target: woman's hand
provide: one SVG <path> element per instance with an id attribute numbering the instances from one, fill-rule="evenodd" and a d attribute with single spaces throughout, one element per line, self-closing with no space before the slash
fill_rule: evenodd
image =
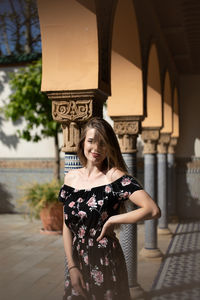
<path id="1" fill-rule="evenodd" d="M 73 268 L 69 271 L 71 282 L 73 289 L 86 299 L 87 299 L 85 288 L 86 289 L 85 281 L 84 283 L 83 277 L 79 269 L 77 268 Z"/>
<path id="2" fill-rule="evenodd" d="M 97 239 L 97 241 L 99 241 L 105 236 L 109 236 L 115 238 L 116 238 L 114 230 L 114 225 L 115 225 L 113 221 L 114 216 L 111 217 L 107 220 L 102 228 L 101 233 Z"/>

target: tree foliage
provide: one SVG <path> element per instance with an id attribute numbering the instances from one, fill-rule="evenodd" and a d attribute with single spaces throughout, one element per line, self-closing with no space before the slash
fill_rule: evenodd
<path id="1" fill-rule="evenodd" d="M 16 121 L 23 117 L 25 120 L 24 127 L 22 130 L 18 130 L 19 137 L 24 139 L 28 141 L 32 141 L 36 142 L 40 140 L 44 137 L 55 137 L 60 127 L 60 126 L 57 122 L 53 121 L 51 113 L 51 102 L 46 95 L 40 91 L 41 83 L 41 60 L 33 63 L 28 66 L 28 67 L 20 69 L 20 71 L 13 73 L 9 76 L 11 77 L 10 84 L 13 92 L 10 97 L 10 102 L 4 107 L 5 116 L 12 119 L 12 121 Z"/>

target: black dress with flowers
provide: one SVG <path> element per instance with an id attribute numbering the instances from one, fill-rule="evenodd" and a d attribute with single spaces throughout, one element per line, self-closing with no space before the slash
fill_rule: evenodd
<path id="1" fill-rule="evenodd" d="M 104 224 L 109 217 L 119 213 L 120 204 L 125 200 L 134 192 L 143 188 L 138 183 L 131 175 L 124 175 L 110 184 L 99 186 L 89 189 L 76 189 L 64 184 L 59 193 L 59 200 L 63 202 L 64 208 L 65 223 L 69 227 L 73 234 L 73 258 L 76 264 L 79 266 L 86 284 L 87 300 L 130 300 L 126 267 L 123 253 L 117 238 L 106 236 L 98 242 L 96 240 L 100 233 Z M 83 298 L 72 288 L 69 275 L 68 274 L 65 284 L 65 294 L 63 299 L 68 300 L 82 300 Z"/>

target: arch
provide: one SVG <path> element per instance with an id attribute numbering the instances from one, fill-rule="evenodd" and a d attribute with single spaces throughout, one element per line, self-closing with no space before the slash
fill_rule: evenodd
<path id="1" fill-rule="evenodd" d="M 43 72 L 41 91 L 62 90 L 70 90 L 93 89 L 98 88 L 98 38 L 95 2 L 94 0 L 85 0 L 83 6 L 83 1 L 65 0 L 50 1 L 46 0 L 38 0 L 38 6 L 40 21 L 42 44 Z"/>
<path id="2" fill-rule="evenodd" d="M 173 128 L 172 137 L 174 137 L 178 138 L 179 136 L 179 113 L 178 96 L 178 91 L 176 87 L 175 86 L 173 93 Z"/>
<path id="3" fill-rule="evenodd" d="M 111 92 L 112 96 L 108 98 L 108 114 L 111 116 L 143 116 L 144 109 L 143 106 L 143 95 L 142 72 L 141 52 L 140 47 L 138 28 L 135 11 L 132 0 L 119 0 L 116 10 L 113 29 L 111 67 Z"/>
<path id="4" fill-rule="evenodd" d="M 163 128 L 161 129 L 161 133 L 172 133 L 173 129 L 173 123 L 172 116 L 173 118 L 172 110 L 173 112 L 172 101 L 172 92 L 169 73 L 170 72 L 166 71 L 165 76 L 164 82 L 163 101 Z"/>
<path id="5" fill-rule="evenodd" d="M 142 123 L 142 127 L 145 128 L 162 128 L 163 124 L 162 115 L 162 104 L 161 89 L 160 72 L 158 56 L 157 49 L 155 43 L 152 43 L 149 52 L 148 62 L 147 77 L 147 90 L 146 105 L 147 115 L 145 119 Z"/>

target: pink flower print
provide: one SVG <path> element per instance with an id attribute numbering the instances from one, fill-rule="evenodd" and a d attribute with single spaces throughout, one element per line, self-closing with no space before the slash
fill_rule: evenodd
<path id="1" fill-rule="evenodd" d="M 68 206 L 71 208 L 74 206 L 75 202 L 73 201 L 71 201 Z"/>
<path id="2" fill-rule="evenodd" d="M 83 256 L 84 255 L 84 251 L 83 248 L 80 252 L 80 255 Z"/>
<path id="3" fill-rule="evenodd" d="M 66 280 L 65 283 L 65 287 L 68 287 L 69 285 L 69 280 Z"/>
<path id="4" fill-rule="evenodd" d="M 82 199 L 81 197 L 77 199 L 78 204 L 79 203 L 82 203 L 84 201 L 83 198 Z"/>
<path id="5" fill-rule="evenodd" d="M 112 192 L 111 191 L 111 188 L 108 184 L 105 188 L 105 192 L 108 193 Z"/>
<path id="6" fill-rule="evenodd" d="M 104 261 L 103 258 L 100 258 L 100 264 L 103 265 L 104 265 Z"/>
<path id="7" fill-rule="evenodd" d="M 90 207 L 95 207 L 95 209 L 97 204 L 94 196 L 93 196 L 87 201 L 87 205 Z"/>
<path id="8" fill-rule="evenodd" d="M 98 203 L 101 207 L 103 204 L 103 200 L 99 200 Z"/>
<path id="9" fill-rule="evenodd" d="M 96 296 L 94 295 L 92 295 L 92 300 L 96 300 Z"/>
<path id="10" fill-rule="evenodd" d="M 100 245 L 98 245 L 99 249 L 102 245 L 102 247 L 106 248 L 108 241 L 109 240 L 105 237 L 99 241 L 99 242 Z M 99 248 L 99 246 L 100 246 L 100 247 Z"/>
<path id="11" fill-rule="evenodd" d="M 91 238 L 89 238 L 88 241 L 89 246 L 92 247 L 93 245 L 93 239 Z"/>
<path id="12" fill-rule="evenodd" d="M 108 216 L 107 212 L 105 210 L 101 215 L 102 220 L 104 221 Z"/>
<path id="13" fill-rule="evenodd" d="M 86 253 L 83 258 L 86 265 L 88 265 L 88 255 Z"/>
<path id="14" fill-rule="evenodd" d="M 87 216 L 86 212 L 82 211 L 79 211 L 78 214 L 81 218 L 82 219 Z"/>
<path id="15" fill-rule="evenodd" d="M 66 213 L 65 215 L 65 220 L 69 219 L 68 218 L 68 215 Z"/>
<path id="16" fill-rule="evenodd" d="M 86 290 L 89 291 L 89 283 L 88 282 L 84 283 L 86 284 Z"/>
<path id="17" fill-rule="evenodd" d="M 96 230 L 93 228 L 91 228 L 90 231 L 90 236 L 94 237 L 96 233 Z"/>
<path id="18" fill-rule="evenodd" d="M 85 243 L 85 239 L 82 239 L 82 243 Z"/>
<path id="19" fill-rule="evenodd" d="M 83 238 L 85 234 L 85 227 L 83 226 L 82 225 L 79 229 L 78 234 L 79 238 Z"/>
<path id="20" fill-rule="evenodd" d="M 72 288 L 72 295 L 77 296 L 79 296 L 80 295 L 78 291 L 77 291 Z"/>
<path id="21" fill-rule="evenodd" d="M 75 211 L 72 211 L 72 215 L 75 215 Z"/>
<path id="22" fill-rule="evenodd" d="M 107 300 L 112 300 L 113 298 L 113 294 L 111 290 L 107 290 L 105 294 L 104 295 L 104 299 Z"/>
<path id="23" fill-rule="evenodd" d="M 104 280 L 103 275 L 103 273 L 97 269 L 99 268 L 97 267 L 91 271 L 91 275 L 93 278 L 96 285 L 100 286 Z"/>
<path id="24" fill-rule="evenodd" d="M 109 264 L 109 260 L 107 256 L 105 256 L 105 266 L 108 266 Z"/>
<path id="25" fill-rule="evenodd" d="M 130 184 L 131 182 L 132 181 L 128 178 L 124 178 L 121 182 L 122 186 L 125 186 Z"/>
<path id="26" fill-rule="evenodd" d="M 116 281 L 116 277 L 113 273 L 112 278 L 115 283 Z"/>
<path id="27" fill-rule="evenodd" d="M 80 249 L 80 244 L 78 244 L 76 248 L 78 252 Z"/>
<path id="28" fill-rule="evenodd" d="M 118 208 L 119 204 L 117 202 L 113 207 L 114 211 L 115 210 Z"/>
<path id="29" fill-rule="evenodd" d="M 62 189 L 60 196 L 63 198 L 65 198 L 66 192 L 66 191 Z"/>
<path id="30" fill-rule="evenodd" d="M 119 197 L 120 197 L 119 200 L 125 199 L 128 198 L 129 194 L 130 193 L 126 191 L 126 192 L 120 194 Z"/>

